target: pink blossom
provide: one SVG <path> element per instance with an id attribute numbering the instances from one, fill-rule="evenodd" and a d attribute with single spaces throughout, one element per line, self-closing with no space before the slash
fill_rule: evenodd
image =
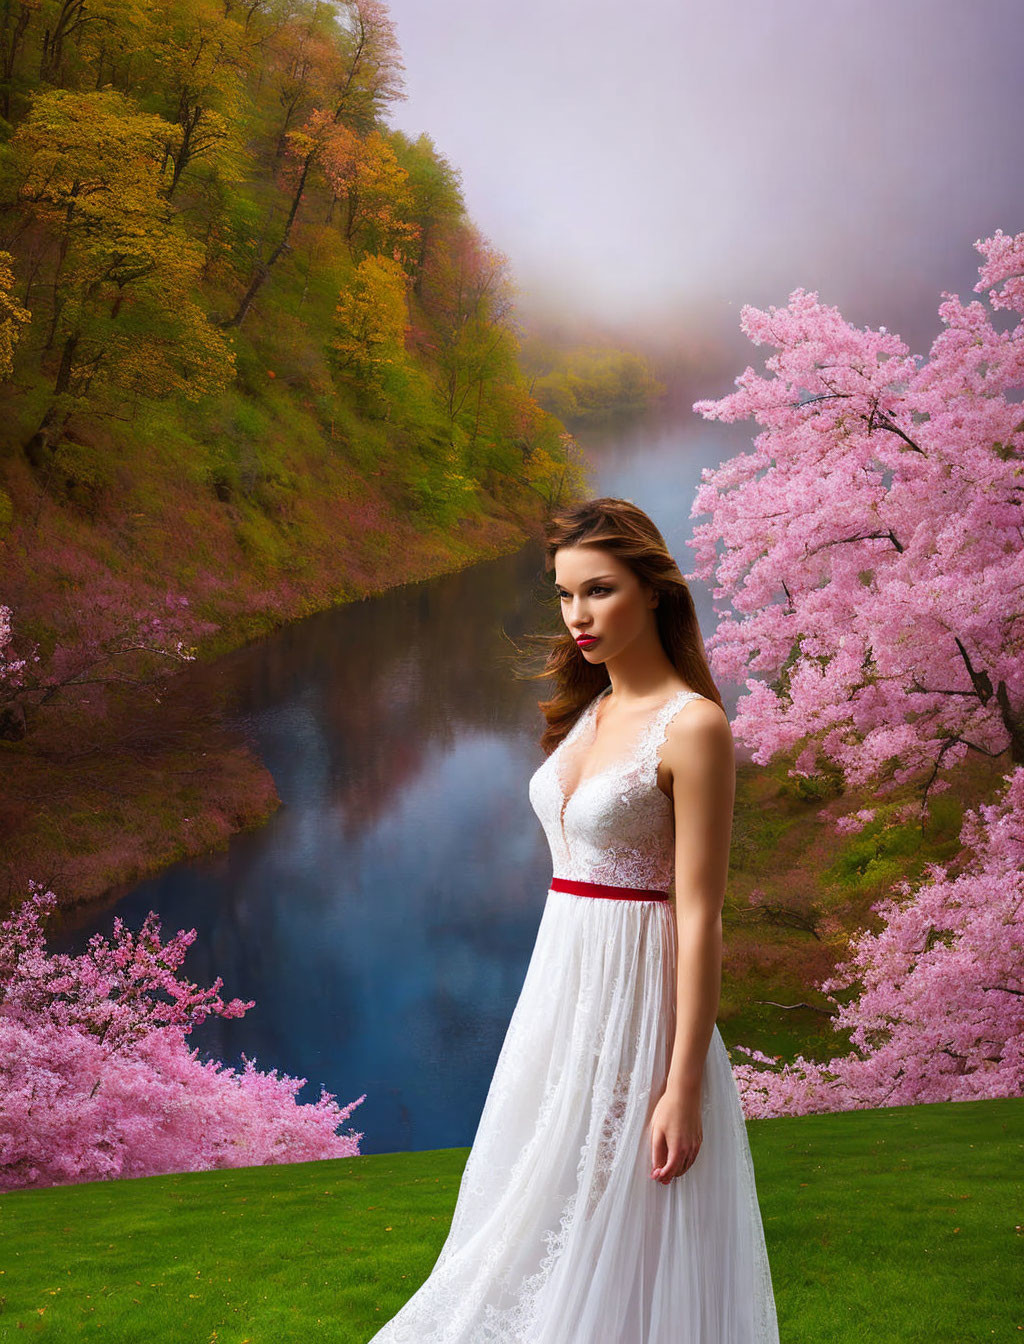
<path id="1" fill-rule="evenodd" d="M 240 1073 L 189 1048 L 185 1037 L 210 1014 L 240 1018 L 254 1003 L 220 998 L 221 978 L 204 990 L 175 974 L 197 931 L 182 931 L 162 944 L 154 911 L 134 935 L 116 918 L 112 941 L 95 934 L 83 956 L 47 953 L 41 923 L 57 902 L 54 894 L 31 882 L 32 894 L 0 927 L 0 1166 L 0 1189 L 357 1155 L 361 1133 L 336 1133 L 365 1095 L 341 1108 L 326 1090 L 314 1104 L 298 1104 L 296 1094 L 307 1080 L 258 1070 L 244 1055 Z"/>
<path id="2" fill-rule="evenodd" d="M 938 312 L 944 328 L 923 360 L 886 328 L 858 330 L 814 294 L 797 289 L 785 309 L 742 309 L 742 328 L 755 345 L 772 345 L 763 376 L 749 366 L 736 380 L 737 392 L 693 405 L 706 418 L 755 420 L 763 427 L 748 451 L 703 474 L 692 514 L 711 516 L 694 531 L 695 576 L 713 580 L 713 597 L 731 601 L 707 647 L 719 675 L 746 684 L 733 727 L 759 764 L 790 753 L 790 774 L 811 775 L 829 761 L 848 785 L 883 792 L 921 780 L 920 800 L 900 806 L 895 821 L 923 815 L 930 794 L 949 787 L 948 771 L 971 751 L 1013 763 L 997 801 L 967 815 L 961 835 L 967 859 L 956 872 L 933 864 L 917 887 L 903 881 L 875 910 L 881 927 L 855 936 L 848 961 L 820 986 L 835 1005 L 834 1028 L 848 1033 L 855 1049 L 833 1060 L 778 1062 L 742 1046 L 753 1062 L 735 1069 L 749 1116 L 1022 1094 L 1024 1078 L 1024 415 L 1010 395 L 1024 385 L 1024 323 L 998 332 L 985 305 L 945 293 Z M 985 258 L 976 292 L 987 290 L 990 307 L 1024 313 L 1024 236 L 999 233 L 975 244 Z M 875 808 L 863 808 L 837 820 L 840 832 L 856 832 L 875 817 Z M 853 991 L 844 1003 L 833 990 Z"/>
<path id="3" fill-rule="evenodd" d="M 737 378 L 738 392 L 693 405 L 705 418 L 755 418 L 764 428 L 747 452 L 704 474 L 692 511 L 711 518 L 694 529 L 695 576 L 714 580 L 714 597 L 731 603 L 707 645 L 717 673 L 748 686 L 733 727 L 761 764 L 783 751 L 798 751 L 791 773 L 812 774 L 818 757 L 833 761 L 853 786 L 872 783 L 879 793 L 937 770 L 933 790 L 945 787 L 942 771 L 973 751 L 996 755 L 1014 745 L 1014 759 L 1024 759 L 1024 489 L 1021 472 L 1024 431 L 1020 405 L 1006 395 L 1024 384 L 1024 326 L 997 333 L 983 304 L 946 295 L 939 311 L 944 327 L 925 362 L 911 355 L 898 335 L 854 327 L 814 294 L 795 290 L 786 309 L 742 309 L 742 327 L 752 340 L 779 348 L 765 360 L 769 378 L 749 368 Z M 998 234 L 977 247 L 990 258 L 980 270 L 993 304 L 1024 311 L 1024 233 L 1011 240 Z"/>

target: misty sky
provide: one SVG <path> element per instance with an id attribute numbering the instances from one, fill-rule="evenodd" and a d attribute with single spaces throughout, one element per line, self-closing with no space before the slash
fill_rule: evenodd
<path id="1" fill-rule="evenodd" d="M 461 173 L 468 210 L 487 238 L 510 258 L 523 313 L 544 303 L 612 322 L 663 321 L 736 330 L 741 304 L 783 304 L 796 286 L 813 289 L 858 324 L 889 325 L 922 354 L 938 328 L 937 308 L 943 288 L 969 298 L 979 259 L 972 243 L 1000 227 L 1011 234 L 1024 229 L 1024 174 L 1022 168 L 1024 7 L 1018 0 L 535 0 L 389 0 L 403 54 L 408 100 L 394 104 L 388 120 L 412 135 L 425 130 Z"/>

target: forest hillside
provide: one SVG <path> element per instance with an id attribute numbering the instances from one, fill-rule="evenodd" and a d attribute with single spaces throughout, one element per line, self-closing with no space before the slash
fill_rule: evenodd
<path id="1" fill-rule="evenodd" d="M 197 609 L 220 626 L 235 607 L 258 629 L 262 606 L 270 619 L 373 589 L 399 535 L 411 569 L 436 567 L 457 523 L 469 552 L 509 545 L 509 525 L 525 525 L 580 480 L 567 461 L 567 428 L 535 399 L 518 359 L 521 344 L 507 259 L 488 244 L 466 213 L 458 175 L 425 134 L 413 140 L 385 124 L 388 107 L 403 96 L 402 59 L 386 7 L 378 0 L 170 0 L 157 6 L 122 0 L 12 0 L 0 9 L 0 262 L 0 366 L 5 427 L 0 526 L 11 545 L 5 594 L 23 623 L 61 624 L 45 597 L 56 586 L 87 587 L 95 565 L 121 576 L 139 601 L 144 579 L 194 595 Z M 542 374 L 544 399 L 572 413 L 649 396 L 655 386 L 638 359 L 605 351 L 602 366 Z M 35 575 L 17 577 L 31 554 Z"/>
<path id="2" fill-rule="evenodd" d="M 74 764 L 135 747 L 149 759 L 155 794 L 166 785 L 172 741 L 185 769 L 197 745 L 172 731 L 167 697 L 161 738 L 135 723 L 135 690 L 195 657 L 210 658 L 289 619 L 518 548 L 552 505 L 585 487 L 579 451 L 564 419 L 644 404 L 661 391 L 643 358 L 611 348 L 535 349 L 527 367 L 508 260 L 483 237 L 466 211 L 459 174 L 424 133 L 414 138 L 387 125 L 388 110 L 404 96 L 402 57 L 386 5 L 374 0 L 7 0 L 0 4 L 0 661 L 8 674 L 0 701 L 0 740 L 8 768 L 0 800 L 7 835 L 32 827 L 25 863 L 76 847 L 99 852 Z M 258 819 L 273 802 L 271 784 L 225 784 L 215 835 Z M 74 865 L 44 869 L 96 888 L 107 878 Z M 139 820 L 119 812 L 106 820 L 112 832 L 128 833 Z M 59 796 L 61 826 L 46 837 L 39 829 Z M 152 835 L 163 835 L 169 817 L 153 816 Z M 122 777 L 100 791 L 122 793 Z"/>

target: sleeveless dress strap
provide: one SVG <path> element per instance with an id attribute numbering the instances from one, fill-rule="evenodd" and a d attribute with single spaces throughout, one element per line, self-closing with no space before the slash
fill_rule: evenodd
<path id="1" fill-rule="evenodd" d="M 669 726 L 681 708 L 692 700 L 707 698 L 692 690 L 685 690 L 676 693 L 653 715 L 650 723 L 643 731 L 638 742 L 635 753 L 636 761 L 650 777 L 656 778 L 661 748 L 666 740 Z"/>

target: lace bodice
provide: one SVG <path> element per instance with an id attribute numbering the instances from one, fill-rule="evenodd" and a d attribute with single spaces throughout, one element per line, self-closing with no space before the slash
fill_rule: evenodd
<path id="1" fill-rule="evenodd" d="M 609 684 L 585 707 L 568 733 L 529 780 L 529 799 L 544 829 L 551 850 L 553 876 L 637 888 L 649 888 L 674 893 L 674 821 L 672 800 L 657 786 L 660 751 L 673 718 L 690 699 L 704 698 L 692 690 L 676 692 L 647 719 L 627 756 L 589 776 L 579 769 L 593 739 L 597 703 L 612 690 Z M 567 764 L 578 782 L 571 788 Z"/>

